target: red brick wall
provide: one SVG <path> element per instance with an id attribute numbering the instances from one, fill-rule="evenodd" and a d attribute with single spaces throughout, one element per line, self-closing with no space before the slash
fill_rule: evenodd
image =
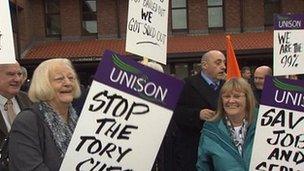
<path id="1" fill-rule="evenodd" d="M 167 0 L 169 1 L 168 4 L 168 10 L 169 8 L 168 13 L 168 35 L 172 34 L 172 14 L 170 9 L 172 9 L 172 4 L 171 0 Z"/>
<path id="2" fill-rule="evenodd" d="M 304 13 L 304 0 L 282 0 L 281 6 L 282 12 L 283 13 Z"/>
<path id="3" fill-rule="evenodd" d="M 127 22 L 128 12 L 128 1 L 130 0 L 119 0 L 119 16 L 120 30 L 121 38 L 124 38 L 126 35 Z"/>
<path id="4" fill-rule="evenodd" d="M 240 30 L 241 24 L 240 12 L 241 14 L 240 0 L 228 0 L 230 1 L 225 1 L 225 10 L 224 14 L 225 20 L 224 18 L 226 30 L 228 32 L 239 32 Z"/>
<path id="5" fill-rule="evenodd" d="M 100 38 L 118 38 L 118 32 L 120 29 L 120 38 L 124 38 L 126 33 L 127 22 L 128 0 L 119 0 L 118 10 L 119 20 L 117 14 L 116 0 L 97 0 L 98 34 Z M 30 45 L 33 40 L 47 40 L 45 33 L 45 29 L 43 0 L 21 0 L 24 7 L 19 13 L 19 35 L 22 51 Z M 81 37 L 81 13 L 79 0 L 61 0 L 61 19 L 62 37 L 65 39 L 76 37 Z M 190 34 L 196 33 L 203 34 L 208 32 L 208 23 L 207 0 L 187 0 L 188 6 L 188 28 Z M 244 31 L 264 31 L 264 7 L 263 0 L 243 0 L 244 6 L 243 21 Z M 224 18 L 226 32 L 238 32 L 240 29 L 240 0 L 231 0 L 225 1 Z M 282 0 L 282 12 L 303 13 L 304 11 L 304 0 Z M 171 10 L 169 10 L 168 29 L 169 35 L 171 31 Z M 169 9 L 171 9 L 171 0 L 169 0 Z M 119 30 L 116 23 L 119 22 Z"/>
<path id="6" fill-rule="evenodd" d="M 207 4 L 206 0 L 188 0 L 188 24 L 189 32 L 192 33 L 200 33 L 207 32 L 208 22 L 206 22 L 208 18 L 207 15 L 207 11 L 203 9 L 207 9 L 206 2 Z"/>
<path id="7" fill-rule="evenodd" d="M 79 38 L 81 34 L 81 27 L 80 4 L 79 0 L 62 0 L 64 1 L 60 1 L 60 11 L 61 29 L 61 33 L 62 39 L 72 39 Z"/>
<path id="8" fill-rule="evenodd" d="M 20 2 L 22 5 L 23 9 L 18 11 L 18 28 L 19 33 L 18 35 L 20 52 L 23 52 L 32 41 L 34 32 L 33 33 L 32 23 L 31 25 L 32 21 L 30 6 L 30 2 L 24 0 Z M 16 44 L 18 43 L 16 42 L 15 42 Z M 19 4 L 19 1 L 18 2 Z"/>
<path id="9" fill-rule="evenodd" d="M 263 0 L 245 0 L 244 3 L 244 31 L 262 31 L 264 28 L 264 9 Z"/>
<path id="10" fill-rule="evenodd" d="M 41 0 L 34 0 L 30 1 L 26 0 L 18 0 L 18 4 L 20 3 L 23 9 L 19 9 L 18 14 L 18 28 L 19 34 L 18 32 L 19 45 L 21 56 L 23 56 L 23 52 L 30 47 L 33 42 L 37 40 L 45 40 L 45 31 L 44 18 L 44 14 L 43 1 Z"/>
<path id="11" fill-rule="evenodd" d="M 117 0 L 99 0 L 97 4 L 98 5 L 97 9 L 98 13 L 98 29 L 99 37 L 104 38 L 112 38 L 117 37 L 117 22 L 116 3 L 115 1 Z"/>
<path id="12" fill-rule="evenodd" d="M 34 39 L 38 39 L 39 40 L 45 38 L 46 35 L 45 30 L 44 15 L 44 11 L 43 0 L 32 0 L 30 6 L 32 13 L 31 17 L 30 21 L 31 20 L 30 24 L 32 25 L 32 28 L 34 32 Z"/>

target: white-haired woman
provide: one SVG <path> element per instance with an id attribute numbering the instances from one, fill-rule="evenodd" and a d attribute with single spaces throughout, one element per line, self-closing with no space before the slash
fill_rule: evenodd
<path id="1" fill-rule="evenodd" d="M 70 61 L 67 59 L 57 58 L 59 59 L 51 59 L 43 62 L 38 66 L 34 72 L 31 85 L 28 93 L 30 98 L 35 103 L 30 109 L 20 112 L 14 122 L 10 134 L 9 146 L 10 164 L 10 170 L 18 171 L 21 170 L 37 170 L 41 171 L 48 170 L 59 170 L 61 164 L 71 138 L 78 119 L 77 115 L 71 104 L 73 99 L 80 96 L 80 92 L 79 83 L 74 69 Z"/>

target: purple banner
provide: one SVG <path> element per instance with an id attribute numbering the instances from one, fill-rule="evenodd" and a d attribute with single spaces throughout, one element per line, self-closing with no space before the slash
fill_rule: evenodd
<path id="1" fill-rule="evenodd" d="M 283 15 L 279 14 L 281 15 L 275 15 L 274 18 L 274 30 L 291 30 L 300 29 L 304 29 L 304 14 L 295 14 L 291 15 L 285 14 L 287 15 Z"/>
<path id="2" fill-rule="evenodd" d="M 171 110 L 174 110 L 176 104 L 183 86 L 183 82 L 182 81 L 157 71 L 141 64 L 127 57 L 119 55 L 113 52 L 109 51 L 105 51 L 102 60 L 97 69 L 94 79 L 99 82 L 133 95 Z"/>
<path id="3" fill-rule="evenodd" d="M 262 96 L 261 100 L 261 104 L 271 106 L 298 111 L 303 112 L 304 110 L 304 81 L 302 80 L 292 80 L 281 78 L 273 77 L 269 77 L 268 75 L 265 80 Z"/>

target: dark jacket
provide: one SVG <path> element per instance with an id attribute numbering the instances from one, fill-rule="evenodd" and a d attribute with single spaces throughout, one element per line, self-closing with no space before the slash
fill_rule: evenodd
<path id="1" fill-rule="evenodd" d="M 25 92 L 20 91 L 16 96 L 17 97 L 15 97 L 17 101 L 21 111 L 25 109 L 26 108 L 30 107 L 32 104 L 32 103 Z M 8 131 L 3 117 L 1 111 L 0 112 L 0 142 L 2 142 L 4 138 L 8 135 Z"/>
<path id="2" fill-rule="evenodd" d="M 262 90 L 259 90 L 255 88 L 254 87 L 253 91 L 256 101 L 256 107 L 257 105 L 257 108 L 260 103 L 261 98 L 262 94 Z"/>
<path id="3" fill-rule="evenodd" d="M 177 125 L 178 129 L 176 146 L 177 150 L 177 159 L 178 170 L 184 170 L 189 171 L 196 170 L 197 150 L 199 142 L 200 134 L 200 130 L 202 129 L 203 123 L 199 118 L 200 111 L 203 109 L 209 109 L 214 110 L 217 108 L 217 104 L 219 93 L 222 83 L 216 91 L 203 79 L 200 74 L 189 77 L 185 79 L 185 84 L 174 113 L 174 119 Z"/>
<path id="4" fill-rule="evenodd" d="M 33 170 L 42 171 L 58 171 L 62 162 L 62 159 L 53 139 L 51 131 L 42 118 L 38 109 L 38 107 L 35 103 L 32 108 L 33 109 L 23 111 L 19 114 L 17 116 L 12 126 L 10 134 L 9 146 L 10 166 L 10 170 L 15 171 Z"/>

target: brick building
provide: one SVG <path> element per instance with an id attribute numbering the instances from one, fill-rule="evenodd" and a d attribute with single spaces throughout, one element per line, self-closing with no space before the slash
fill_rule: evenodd
<path id="1" fill-rule="evenodd" d="M 61 57 L 66 57 L 71 59 L 75 65 L 77 70 L 84 81 L 95 71 L 105 49 L 110 49 L 119 53 L 139 59 L 138 57 L 125 53 L 125 39 L 127 24 L 128 0 L 10 0 L 16 48 L 17 53 L 22 65 L 26 66 L 31 72 L 39 62 L 48 58 Z M 231 34 L 233 43 L 240 66 L 248 65 L 253 67 L 263 64 L 272 65 L 273 32 L 272 21 L 274 13 L 304 13 L 304 0 L 170 0 L 169 4 L 167 65 L 164 66 L 167 73 L 173 73 L 182 78 L 190 74 L 199 62 L 201 55 L 208 50 L 217 49 L 225 52 L 225 34 Z"/>

